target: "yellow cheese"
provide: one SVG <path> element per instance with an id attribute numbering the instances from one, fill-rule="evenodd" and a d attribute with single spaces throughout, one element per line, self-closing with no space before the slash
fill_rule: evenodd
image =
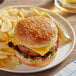
<path id="1" fill-rule="evenodd" d="M 53 43 L 48 46 L 40 48 L 28 48 L 34 51 L 42 56 L 44 56 L 55 43 L 56 41 L 56 39 Z"/>

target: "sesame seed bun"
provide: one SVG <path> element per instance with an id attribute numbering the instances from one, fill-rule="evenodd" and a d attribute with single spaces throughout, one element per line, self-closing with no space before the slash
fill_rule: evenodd
<path id="1" fill-rule="evenodd" d="M 56 26 L 52 20 L 46 17 L 40 16 L 34 16 L 26 18 L 18 23 L 14 31 L 14 36 L 17 41 L 21 43 L 20 44 L 27 46 L 25 47 L 38 48 L 47 46 L 57 39 L 57 37 L 58 31 Z"/>

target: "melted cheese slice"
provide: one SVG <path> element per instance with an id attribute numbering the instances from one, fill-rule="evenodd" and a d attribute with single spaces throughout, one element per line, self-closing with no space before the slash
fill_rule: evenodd
<path id="1" fill-rule="evenodd" d="M 42 56 L 44 56 L 55 43 L 56 41 L 56 39 L 53 43 L 48 46 L 40 48 L 28 48 L 34 51 Z"/>
<path id="2" fill-rule="evenodd" d="M 48 46 L 40 48 L 29 48 L 28 46 L 28 48 L 41 55 L 42 56 L 44 56 L 55 43 L 57 40 L 56 38 L 55 41 L 51 44 Z M 11 41 L 15 44 L 13 45 L 19 45 L 21 43 L 18 43 L 13 37 Z"/>

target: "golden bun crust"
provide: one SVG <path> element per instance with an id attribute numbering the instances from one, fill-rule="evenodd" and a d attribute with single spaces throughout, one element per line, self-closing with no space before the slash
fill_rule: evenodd
<path id="1" fill-rule="evenodd" d="M 24 58 L 21 54 L 18 54 L 20 53 L 16 51 L 16 55 L 20 61 L 22 63 L 30 66 L 39 67 L 45 66 L 51 63 L 55 58 L 56 54 L 54 56 L 47 58 L 43 60 L 40 60 L 40 59 L 34 62 L 33 62 L 29 59 L 28 58 Z"/>
<path id="2" fill-rule="evenodd" d="M 57 27 L 56 26 L 52 20 L 46 17 L 40 16 L 34 16 L 26 18 L 18 23 L 15 29 L 14 34 L 15 39 L 23 45 L 27 46 L 25 47 L 38 48 L 48 46 L 53 40 L 54 39 L 58 39 L 56 37 L 58 33 Z"/>

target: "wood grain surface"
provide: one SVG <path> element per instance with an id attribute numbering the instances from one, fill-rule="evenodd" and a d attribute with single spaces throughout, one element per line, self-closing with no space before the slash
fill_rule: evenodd
<path id="1" fill-rule="evenodd" d="M 76 14 L 66 13 L 58 9 L 54 6 L 54 1 L 52 0 L 4 0 L 4 1 L 1 5 L 0 3 L 0 8 L 7 7 L 5 6 L 19 5 L 30 5 L 37 6 L 49 9 L 49 10 L 59 14 L 61 15 L 69 21 L 75 32 L 76 32 Z M 72 52 L 68 57 L 69 58 L 67 58 L 61 63 L 55 67 L 51 69 L 44 71 L 36 73 L 30 74 L 19 74 L 9 73 L 1 71 L 0 72 L 0 76 L 53 76 L 60 70 L 68 64 L 73 60 L 76 59 L 76 48 L 75 46 Z"/>

